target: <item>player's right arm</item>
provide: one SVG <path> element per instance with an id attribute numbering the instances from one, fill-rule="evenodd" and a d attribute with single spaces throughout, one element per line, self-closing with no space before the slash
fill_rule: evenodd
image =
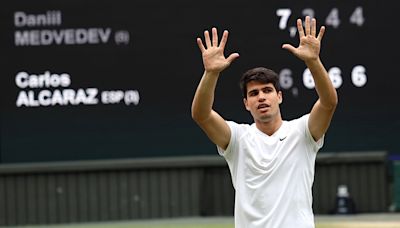
<path id="1" fill-rule="evenodd" d="M 197 38 L 197 43 L 202 54 L 203 62 L 205 71 L 195 93 L 195 94 L 192 104 L 192 117 L 196 123 L 200 126 L 207 135 L 211 141 L 223 149 L 226 149 L 229 143 L 231 133 L 229 127 L 223 118 L 216 112 L 212 109 L 216 85 L 221 72 L 230 65 L 233 60 L 240 56 L 236 53 L 231 54 L 228 58 L 225 58 L 224 51 L 228 36 L 228 32 L 224 31 L 221 41 L 218 45 L 218 37 L 216 28 L 212 28 L 212 40 L 208 31 L 204 31 L 205 46 L 200 38 Z"/>

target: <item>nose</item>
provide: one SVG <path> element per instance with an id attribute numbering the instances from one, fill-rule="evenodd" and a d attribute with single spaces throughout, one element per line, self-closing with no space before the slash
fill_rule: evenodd
<path id="1" fill-rule="evenodd" d="M 261 102 L 266 100 L 266 93 L 265 93 L 261 91 L 260 91 L 258 95 L 258 100 Z"/>

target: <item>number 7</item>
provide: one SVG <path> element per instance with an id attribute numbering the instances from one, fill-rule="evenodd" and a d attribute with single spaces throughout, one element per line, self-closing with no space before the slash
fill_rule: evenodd
<path id="1" fill-rule="evenodd" d="M 279 23 L 279 28 L 282 30 L 286 29 L 288 20 L 291 15 L 291 9 L 285 8 L 280 8 L 282 9 L 277 9 L 276 14 L 277 16 L 281 17 Z"/>

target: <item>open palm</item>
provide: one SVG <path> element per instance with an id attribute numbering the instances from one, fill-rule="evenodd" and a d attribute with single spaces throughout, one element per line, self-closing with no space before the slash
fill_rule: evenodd
<path id="1" fill-rule="evenodd" d="M 322 26 L 317 36 L 316 33 L 316 21 L 313 17 L 312 21 L 308 15 L 305 20 L 305 31 L 303 28 L 302 22 L 299 18 L 297 21 L 297 27 L 299 35 L 300 42 L 298 47 L 296 48 L 289 44 L 285 44 L 281 47 L 288 50 L 303 61 L 307 61 L 319 58 L 320 48 L 321 41 L 325 31 L 325 27 Z"/>
<path id="2" fill-rule="evenodd" d="M 218 36 L 216 28 L 212 28 L 212 38 L 211 40 L 210 35 L 207 29 L 204 33 L 205 42 L 206 46 L 205 46 L 200 38 L 197 38 L 197 43 L 202 54 L 203 62 L 205 70 L 209 72 L 215 72 L 219 73 L 229 66 L 239 55 L 238 53 L 234 53 L 230 55 L 226 58 L 224 54 L 224 51 L 228 36 L 228 31 L 224 31 L 222 38 L 218 45 Z"/>

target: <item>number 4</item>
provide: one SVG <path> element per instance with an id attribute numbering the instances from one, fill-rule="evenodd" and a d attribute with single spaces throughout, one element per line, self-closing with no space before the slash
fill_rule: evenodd
<path id="1" fill-rule="evenodd" d="M 362 26 L 364 23 L 365 19 L 363 15 L 363 8 L 360 6 L 356 7 L 356 8 L 352 14 L 350 18 L 350 23 L 355 24 L 359 26 Z"/>
<path id="2" fill-rule="evenodd" d="M 337 8 L 333 8 L 330 12 L 325 21 L 325 24 L 328 25 L 333 26 L 331 27 L 337 28 L 340 24 L 339 14 L 339 10 Z"/>

